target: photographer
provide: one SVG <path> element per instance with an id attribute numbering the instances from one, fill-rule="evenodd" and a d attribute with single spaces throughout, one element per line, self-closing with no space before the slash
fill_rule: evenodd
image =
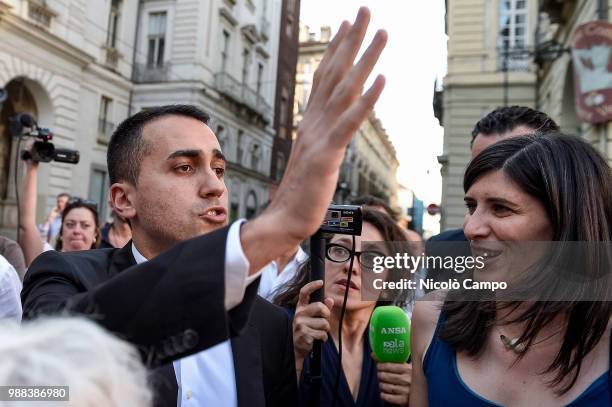
<path id="1" fill-rule="evenodd" d="M 363 242 L 407 242 L 403 232 L 388 215 L 376 210 L 363 208 L 363 231 L 356 239 L 356 252 L 351 253 L 351 240 L 347 235 L 335 234 L 326 245 L 325 283 L 320 280 L 308 282 L 311 264 L 310 259 L 298 270 L 294 278 L 279 289 L 279 293 L 274 299 L 275 304 L 285 308 L 293 317 L 293 338 L 296 368 L 299 384 L 299 406 L 308 406 L 310 390 L 310 361 L 308 357 L 313 348 L 314 339 L 323 341 L 322 356 L 322 373 L 321 406 L 334 406 L 334 399 L 338 407 L 353 406 L 357 407 L 384 406 L 388 403 L 400 406 L 407 406 L 410 392 L 412 365 L 407 363 L 379 363 L 374 359 L 368 333 L 370 317 L 377 306 L 392 304 L 381 298 L 377 301 L 364 301 L 361 296 L 367 280 L 362 278 L 364 274 L 372 272 L 371 255 L 377 253 Z M 343 347 L 342 368 L 339 372 L 339 340 L 338 329 L 340 325 L 344 293 L 348 288 L 348 298 L 342 328 Z M 309 302 L 311 294 L 324 285 L 327 297 L 323 302 Z M 349 261 L 351 255 L 356 256 L 351 270 Z M 350 272 L 351 276 L 350 285 L 347 278 Z"/>
<path id="2" fill-rule="evenodd" d="M 96 248 L 99 240 L 98 214 L 95 202 L 78 199 L 69 200 L 63 211 L 55 250 L 66 252 Z M 45 251 L 54 249 L 48 242 L 41 239 L 36 223 L 37 189 L 38 168 L 39 163 L 27 158 L 22 195 L 19 205 L 20 212 L 19 225 L 19 243 L 23 250 L 26 263 L 28 267 L 36 257 Z M 25 150 L 30 151 L 31 143 Z"/>

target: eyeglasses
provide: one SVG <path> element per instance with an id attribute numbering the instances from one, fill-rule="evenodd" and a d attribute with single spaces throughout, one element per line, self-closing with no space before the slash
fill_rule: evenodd
<path id="1" fill-rule="evenodd" d="M 97 202 L 91 200 L 79 198 L 78 197 L 76 198 L 71 198 L 67 203 L 67 205 L 80 205 L 92 208 L 93 209 L 97 212 Z"/>
<path id="2" fill-rule="evenodd" d="M 351 258 L 351 254 L 355 256 L 362 267 L 366 269 L 373 269 L 375 262 L 375 258 L 380 257 L 385 257 L 384 253 L 376 251 L 352 251 L 346 247 L 338 244 L 331 243 L 326 246 L 326 258 L 331 261 L 337 263 L 343 263 L 347 261 Z"/>

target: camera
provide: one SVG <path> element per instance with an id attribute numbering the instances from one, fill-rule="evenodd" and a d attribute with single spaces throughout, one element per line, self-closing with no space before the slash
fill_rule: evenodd
<path id="1" fill-rule="evenodd" d="M 361 207 L 356 205 L 339 205 L 333 204 L 328 207 L 325 218 L 319 230 L 320 232 L 329 233 L 351 235 L 361 235 L 362 225 L 362 218 Z"/>
<path id="2" fill-rule="evenodd" d="M 80 154 L 77 150 L 57 148 L 51 142 L 53 135 L 49 129 L 40 127 L 38 125 L 31 115 L 24 113 L 18 113 L 9 119 L 9 131 L 13 137 L 34 137 L 38 140 L 34 142 L 30 151 L 23 151 L 20 157 L 24 160 L 30 159 L 36 162 L 48 162 L 53 161 L 71 164 L 77 164 L 80 158 Z"/>

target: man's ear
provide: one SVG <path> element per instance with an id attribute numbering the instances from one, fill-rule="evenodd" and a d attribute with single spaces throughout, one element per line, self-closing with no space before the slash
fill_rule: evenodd
<path id="1" fill-rule="evenodd" d="M 127 182 L 119 182 L 111 185 L 109 192 L 110 203 L 112 208 L 121 216 L 129 221 L 136 217 L 135 200 L 135 187 Z"/>

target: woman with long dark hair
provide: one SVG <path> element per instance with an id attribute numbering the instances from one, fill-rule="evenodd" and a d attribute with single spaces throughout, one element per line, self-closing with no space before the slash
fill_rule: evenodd
<path id="1" fill-rule="evenodd" d="M 398 405 L 407 405 L 410 390 L 411 364 L 376 363 L 372 357 L 367 333 L 370 317 L 376 306 L 392 304 L 391 299 L 375 301 L 362 301 L 362 294 L 366 284 L 364 273 L 372 273 L 372 255 L 390 255 L 380 251 L 384 246 L 386 251 L 392 251 L 393 242 L 406 242 L 406 237 L 390 216 L 375 210 L 363 209 L 363 232 L 356 240 L 356 252 L 352 253 L 352 237 L 345 235 L 332 235 L 326 243 L 325 290 L 327 297 L 323 302 L 308 303 L 311 293 L 323 286 L 322 280 L 309 282 L 310 260 L 298 270 L 293 280 L 282 286 L 274 300 L 275 304 L 288 308 L 293 315 L 293 337 L 296 367 L 298 373 L 300 401 L 301 405 L 307 405 L 309 390 L 308 370 L 309 364 L 308 356 L 316 339 L 324 342 L 322 351 L 323 375 L 321 394 L 321 406 L 331 406 L 336 398 L 336 407 L 351 406 L 383 406 L 385 401 Z M 338 329 L 340 324 L 342 303 L 348 285 L 347 305 L 342 326 L 342 369 L 338 371 L 339 358 L 337 349 L 339 342 Z M 355 256 L 352 271 L 349 267 L 351 254 Z M 368 246 L 361 242 L 382 242 L 374 246 Z M 347 277 L 350 271 L 351 275 L 350 284 Z M 402 276 L 398 274 L 388 280 Z"/>
<path id="2" fill-rule="evenodd" d="M 512 406 L 535 405 L 548 406 L 569 405 L 577 407 L 611 405 L 609 378 L 611 311 L 610 244 L 612 240 L 612 171 L 605 159 L 587 143 L 578 138 L 557 134 L 517 137 L 501 141 L 487 148 L 470 163 L 464 177 L 465 200 L 468 211 L 463 228 L 474 253 L 487 253 L 492 275 L 483 270 L 482 280 L 504 277 L 514 283 L 513 292 L 529 295 L 519 299 L 503 294 L 478 301 L 461 301 L 461 292 L 443 293 L 437 301 L 418 301 L 413 313 L 412 338 L 414 367 L 410 406 Z M 598 259 L 565 256 L 571 262 L 576 282 L 597 280 L 593 297 L 578 296 L 584 289 L 564 290 L 569 298 L 555 297 L 552 289 L 562 287 L 564 263 L 526 262 L 534 250 L 523 249 L 524 256 L 516 256 L 515 248 L 525 245 L 538 247 L 538 241 L 555 252 L 555 247 L 569 247 L 569 242 L 578 242 L 590 248 L 603 246 Z M 524 274 L 514 274 L 517 265 L 528 264 Z M 519 286 L 521 281 L 533 282 L 533 286 Z M 540 260 L 549 258 L 543 249 Z"/>

